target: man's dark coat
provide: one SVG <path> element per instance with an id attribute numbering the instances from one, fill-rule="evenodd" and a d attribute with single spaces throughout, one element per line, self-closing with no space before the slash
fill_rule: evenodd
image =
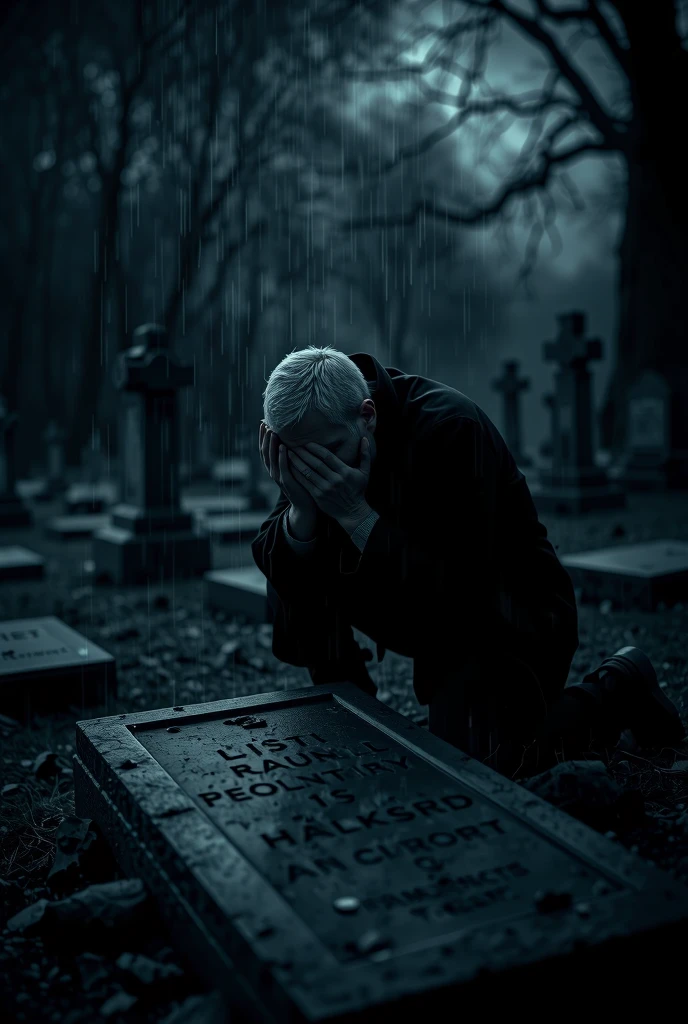
<path id="1" fill-rule="evenodd" d="M 378 644 L 414 659 L 414 689 L 419 703 L 427 704 L 436 687 L 456 675 L 458 685 L 463 662 L 507 654 L 526 662 L 536 672 L 546 693 L 554 696 L 563 688 L 578 641 L 576 604 L 572 585 L 539 520 L 526 482 L 492 421 L 470 400 L 454 388 L 425 377 L 386 367 L 368 353 L 350 355 L 371 386 L 377 413 L 376 454 L 365 499 L 380 515 L 361 554 L 338 522 L 319 511 L 317 524 L 318 550 L 313 557 L 293 552 L 284 536 L 282 518 L 290 504 L 283 492 L 252 545 L 253 558 L 286 607 L 312 616 L 314 633 L 329 628 L 323 616 L 338 607 L 338 614 Z M 294 652 L 289 636 L 279 636 L 276 622 L 272 648 L 276 656 L 292 664 L 310 666 L 308 657 Z"/>

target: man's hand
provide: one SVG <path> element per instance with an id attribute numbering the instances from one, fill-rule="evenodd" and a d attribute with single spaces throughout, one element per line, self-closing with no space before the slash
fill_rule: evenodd
<path id="1" fill-rule="evenodd" d="M 371 510 L 364 499 L 370 475 L 371 463 L 368 442 L 365 438 L 361 441 L 359 467 L 355 468 L 348 466 L 325 448 L 312 442 L 289 451 L 288 456 L 293 477 L 313 499 L 319 509 L 348 528 L 361 520 Z"/>
<path id="2" fill-rule="evenodd" d="M 310 526 L 315 520 L 317 513 L 317 507 L 309 492 L 294 479 L 288 463 L 286 449 L 281 443 L 279 436 L 261 421 L 259 432 L 259 447 L 264 465 L 270 476 L 281 488 L 291 503 L 294 511 Z M 306 529 L 306 533 L 312 532 Z"/>

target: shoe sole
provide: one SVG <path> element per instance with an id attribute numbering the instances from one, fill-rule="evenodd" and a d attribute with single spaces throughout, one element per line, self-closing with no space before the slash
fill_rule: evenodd
<path id="1" fill-rule="evenodd" d="M 650 706 L 654 711 L 636 726 L 628 725 L 638 745 L 648 747 L 677 744 L 684 738 L 686 731 L 677 709 L 673 703 L 663 692 L 659 685 L 654 667 L 648 657 L 639 648 L 627 647 L 621 649 L 602 664 L 616 665 L 624 669 L 637 680 L 653 700 Z"/>

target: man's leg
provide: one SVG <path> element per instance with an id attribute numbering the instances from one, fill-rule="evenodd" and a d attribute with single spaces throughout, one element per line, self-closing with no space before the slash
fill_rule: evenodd
<path id="1" fill-rule="evenodd" d="M 325 684 L 349 680 L 373 696 L 378 690 L 365 669 L 365 655 L 354 639 L 352 627 L 345 612 L 326 594 L 311 605 L 283 602 L 270 582 L 267 580 L 267 595 L 273 618 L 273 653 L 279 660 L 298 667 L 307 667 L 314 685 Z"/>
<path id="2" fill-rule="evenodd" d="M 606 660 L 580 684 L 569 686 L 553 699 L 545 701 L 535 672 L 518 660 L 506 657 L 488 664 L 471 663 L 466 673 L 441 689 L 430 703 L 429 725 L 432 732 L 509 777 L 532 775 L 564 760 L 607 754 L 617 745 L 622 730 L 630 728 L 638 742 L 650 746 L 679 742 L 685 732 L 676 708 L 661 691 L 650 660 L 637 648 L 624 648 Z"/>

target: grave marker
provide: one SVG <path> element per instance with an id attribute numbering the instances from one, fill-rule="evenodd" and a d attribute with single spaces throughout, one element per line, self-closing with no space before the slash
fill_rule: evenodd
<path id="1" fill-rule="evenodd" d="M 36 579 L 40 579 L 44 577 L 45 563 L 44 558 L 35 552 L 20 546 L 9 546 L 0 548 L 0 581 Z"/>
<path id="2" fill-rule="evenodd" d="M 65 512 L 71 515 L 103 513 L 107 507 L 113 503 L 115 499 L 116 490 L 113 484 L 106 482 L 99 483 L 76 483 L 71 485 L 66 492 L 64 500 Z"/>
<path id="3" fill-rule="evenodd" d="M 47 535 L 64 540 L 80 539 L 86 537 L 93 537 L 96 532 L 101 530 L 107 526 L 109 519 L 108 515 L 94 514 L 74 514 L 54 517 L 46 522 L 45 531 Z"/>
<path id="4" fill-rule="evenodd" d="M 181 509 L 179 494 L 179 445 L 177 411 L 177 391 L 194 383 L 194 366 L 181 364 L 169 351 L 165 328 L 147 323 L 134 332 L 135 345 L 118 356 L 115 382 L 121 393 L 121 416 L 120 461 L 121 471 L 120 504 L 113 509 L 111 524 L 94 534 L 94 556 L 97 578 L 118 583 L 141 583 L 178 576 L 196 575 L 208 569 L 211 565 L 209 540 L 194 533 L 192 516 Z"/>
<path id="5" fill-rule="evenodd" d="M 626 495 L 615 485 L 610 483 L 606 471 L 596 464 L 593 452 L 593 415 L 592 380 L 587 365 L 589 361 L 602 358 L 602 345 L 598 339 L 590 340 L 585 339 L 585 314 L 575 312 L 558 316 L 559 332 L 556 342 L 545 342 L 543 349 L 544 359 L 557 362 L 553 412 L 552 465 L 540 471 L 540 487 L 532 494 L 539 511 L 562 514 L 578 514 L 598 509 L 624 507 Z"/>
<path id="6" fill-rule="evenodd" d="M 111 655 L 54 616 L 0 622 L 0 707 L 4 713 L 9 709 L 28 718 L 33 711 L 48 711 L 67 708 L 71 704 L 82 706 L 105 704 L 116 695 L 115 661 Z"/>
<path id="7" fill-rule="evenodd" d="M 0 394 L 0 528 L 21 527 L 32 525 L 32 514 L 17 491 L 17 485 L 15 451 L 15 435 L 18 419 L 16 412 L 10 412 L 4 398 Z"/>
<path id="8" fill-rule="evenodd" d="M 530 388 L 530 380 L 526 378 L 519 378 L 519 361 L 504 361 L 503 366 L 503 373 L 501 377 L 494 380 L 492 384 L 493 389 L 501 393 L 503 398 L 503 422 L 504 438 L 511 453 L 518 466 L 528 467 L 533 463 L 523 450 L 522 443 L 520 393 Z"/>
<path id="9" fill-rule="evenodd" d="M 500 1010 L 539 981 L 565 985 L 572 999 L 585 975 L 585 998 L 599 986 L 625 985 L 632 970 L 654 973 L 648 962 L 662 964 L 664 980 L 680 993 L 681 929 L 688 916 L 688 892 L 680 883 L 346 683 L 79 722 L 75 766 L 76 814 L 99 822 L 125 872 L 144 879 L 177 941 L 212 987 L 223 986 L 233 1010 L 252 1019 L 301 1022 L 379 1020 L 399 1011 L 446 1012 L 447 996 L 482 995 Z"/>
<path id="10" fill-rule="evenodd" d="M 598 603 L 603 600 L 611 600 L 614 606 L 629 610 L 654 611 L 660 602 L 669 605 L 688 600 L 688 543 L 674 540 L 657 540 L 638 544 L 623 545 L 562 556 L 561 560 L 569 573 L 576 588 L 580 590 L 583 601 Z"/>
<path id="11" fill-rule="evenodd" d="M 666 379 L 661 374 L 646 370 L 630 388 L 628 396 L 626 453 L 620 468 L 620 478 L 630 491 L 666 489 L 669 483 L 671 446 L 670 419 L 671 409 L 671 389 Z"/>
<path id="12" fill-rule="evenodd" d="M 210 537 L 213 542 L 226 544 L 233 543 L 239 543 L 253 540 L 266 518 L 265 512 L 248 511 L 208 517 L 201 519 L 199 523 L 201 530 Z"/>
<path id="13" fill-rule="evenodd" d="M 250 620 L 260 623 L 272 623 L 272 613 L 267 600 L 267 579 L 259 569 L 250 566 L 243 568 L 215 570 L 206 573 L 204 577 L 206 605 L 221 610 L 231 615 L 243 614 Z"/>

